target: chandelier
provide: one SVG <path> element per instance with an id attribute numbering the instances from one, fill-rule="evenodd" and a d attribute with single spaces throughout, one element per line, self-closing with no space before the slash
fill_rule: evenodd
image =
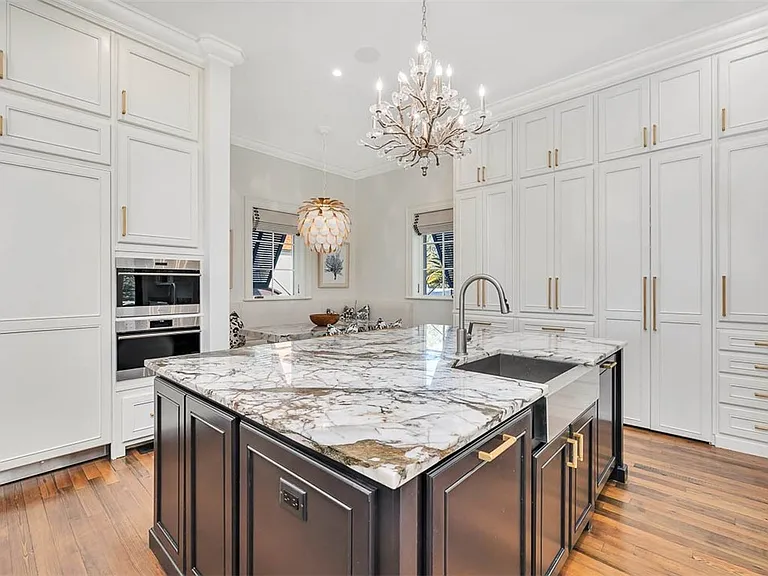
<path id="1" fill-rule="evenodd" d="M 405 168 L 419 165 L 424 177 L 432 161 L 439 167 L 441 156 L 461 157 L 470 153 L 470 149 L 465 147 L 465 142 L 475 136 L 483 134 L 494 128 L 488 121 L 491 113 L 486 110 L 484 85 L 479 87 L 480 109 L 472 112 L 465 98 L 460 98 L 457 91 L 452 86 L 452 68 L 448 65 L 444 71 L 439 61 L 435 61 L 432 79 L 432 56 L 428 48 L 426 0 L 422 0 L 422 17 L 421 40 L 417 48 L 417 59 L 410 58 L 410 76 L 401 71 L 398 75 L 399 89 L 391 94 L 391 102 L 382 100 L 383 83 L 379 77 L 376 86 L 378 95 L 376 104 L 371 106 L 371 130 L 358 143 L 377 151 L 378 155 Z"/>
<path id="2" fill-rule="evenodd" d="M 307 247 L 314 252 L 327 254 L 337 252 L 349 236 L 351 225 L 348 210 L 341 201 L 327 197 L 326 140 L 329 128 L 320 126 L 319 130 L 323 137 L 323 192 L 321 197 L 316 197 L 304 202 L 299 208 L 297 214 L 298 218 L 297 222 L 298 232 L 303 238 Z"/>

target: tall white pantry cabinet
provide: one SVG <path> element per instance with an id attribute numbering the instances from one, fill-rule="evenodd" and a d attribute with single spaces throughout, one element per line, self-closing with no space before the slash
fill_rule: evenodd
<path id="1" fill-rule="evenodd" d="M 624 423 L 682 436 L 768 457 L 768 196 L 764 190 L 768 177 L 768 40 L 755 35 L 746 40 L 721 39 L 691 58 L 680 57 L 677 64 L 632 78 L 629 68 L 615 72 L 623 78 L 578 97 L 518 115 L 511 113 L 515 136 L 512 154 L 512 211 L 506 223 L 512 230 L 512 252 L 506 259 L 512 270 L 496 264 L 505 274 L 514 320 L 507 320 L 469 292 L 470 319 L 510 325 L 524 331 L 626 340 Z M 470 181 L 471 170 L 458 167 L 456 187 L 457 280 L 477 271 L 487 271 L 488 254 L 500 250 L 487 231 L 501 226 L 478 207 L 480 194 L 466 191 L 483 183 Z M 548 87 L 541 92 L 552 103 L 556 88 Z M 472 235 L 485 240 L 464 244 L 462 239 Z"/>
<path id="2" fill-rule="evenodd" d="M 134 32 L 120 24 L 120 35 L 107 27 L 114 21 L 75 6 L 31 0 L 0 0 L 0 268 L 3 280 L 0 285 L 0 439 L 0 483 L 105 453 L 108 444 L 137 439 L 131 426 L 123 426 L 123 396 L 135 396 L 138 390 L 122 391 L 114 381 L 114 257 L 116 253 L 202 257 L 200 196 L 201 114 L 200 92 L 205 58 L 176 48 L 174 56 L 127 37 Z M 146 427 L 141 433 L 151 438 L 152 430 Z M 123 429 L 135 438 L 120 436 Z"/>

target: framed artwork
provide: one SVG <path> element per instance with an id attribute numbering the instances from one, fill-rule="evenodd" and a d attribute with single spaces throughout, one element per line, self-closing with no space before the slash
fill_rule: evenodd
<path id="1" fill-rule="evenodd" d="M 335 253 L 318 255 L 318 288 L 349 288 L 349 283 L 350 267 L 351 263 L 350 258 L 350 245 L 346 243 Z"/>

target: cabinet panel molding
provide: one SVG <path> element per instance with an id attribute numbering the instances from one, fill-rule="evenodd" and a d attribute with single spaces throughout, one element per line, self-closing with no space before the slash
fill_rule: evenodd
<path id="1" fill-rule="evenodd" d="M 718 68 L 718 108 L 719 128 L 717 133 L 720 138 L 768 128 L 768 77 L 765 72 L 768 67 L 768 40 L 762 40 L 724 52 L 717 56 Z"/>

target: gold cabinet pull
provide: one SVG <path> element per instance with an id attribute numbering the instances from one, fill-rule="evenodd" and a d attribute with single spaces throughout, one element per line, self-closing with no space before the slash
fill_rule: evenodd
<path id="1" fill-rule="evenodd" d="M 652 279 L 652 330 L 657 331 L 657 278 L 655 275 Z"/>
<path id="2" fill-rule="evenodd" d="M 485 280 L 481 280 L 481 299 L 482 307 L 485 308 L 486 306 L 486 282 Z"/>
<path id="3" fill-rule="evenodd" d="M 127 233 L 127 206 L 123 205 L 121 208 L 122 216 L 122 237 L 125 237 Z"/>
<path id="4" fill-rule="evenodd" d="M 480 281 L 476 282 L 476 300 L 477 306 L 479 309 L 480 305 Z"/>
<path id="5" fill-rule="evenodd" d="M 578 460 L 583 462 L 584 458 L 584 435 L 581 433 L 574 433 L 578 443 Z"/>
<path id="6" fill-rule="evenodd" d="M 485 182 L 486 180 L 486 166 L 483 166 L 482 169 L 482 181 Z"/>
<path id="7" fill-rule="evenodd" d="M 572 438 L 567 438 L 566 441 L 571 447 L 571 454 L 567 462 L 567 466 L 570 468 L 577 469 L 578 467 L 578 457 L 577 453 L 578 447 L 578 441 Z"/>
<path id="8" fill-rule="evenodd" d="M 756 424 L 755 423 L 754 427 L 756 431 L 759 431 L 768 432 L 768 426 Z"/>
<path id="9" fill-rule="evenodd" d="M 601 364 L 600 368 L 605 369 L 611 369 L 615 368 L 618 364 L 618 362 L 614 361 L 610 362 L 608 362 Z"/>
<path id="10" fill-rule="evenodd" d="M 122 115 L 128 114 L 127 113 L 127 92 L 126 90 L 122 90 L 121 96 L 122 102 L 122 109 L 121 111 Z"/>
<path id="11" fill-rule="evenodd" d="M 561 327 L 556 327 L 542 326 L 541 329 L 542 331 L 555 332 L 565 332 L 567 328 Z"/>
<path id="12" fill-rule="evenodd" d="M 548 152 L 548 167 L 551 168 L 552 168 L 552 152 L 550 149 Z"/>
<path id="13" fill-rule="evenodd" d="M 768 393 L 754 392 L 754 396 L 757 398 L 762 399 L 768 399 Z"/>
<path id="14" fill-rule="evenodd" d="M 643 326 L 643 330 L 647 332 L 647 276 L 643 276 L 642 283 L 642 306 Z"/>
<path id="15" fill-rule="evenodd" d="M 547 305 L 548 309 L 552 309 L 551 298 L 551 286 L 552 278 L 548 276 L 547 281 Z"/>
<path id="16" fill-rule="evenodd" d="M 724 132 L 726 131 L 726 108 L 722 108 L 721 111 L 721 131 Z"/>
<path id="17" fill-rule="evenodd" d="M 3 131 L 4 126 L 3 125 L 3 117 L 4 116 L 0 115 L 0 136 L 3 136 L 4 132 Z"/>
<path id="18" fill-rule="evenodd" d="M 480 175 L 480 168 L 478 165 L 476 175 L 476 182 L 481 182 Z"/>
<path id="19" fill-rule="evenodd" d="M 647 127 L 643 127 L 642 129 L 643 147 L 647 147 Z"/>
<path id="20" fill-rule="evenodd" d="M 656 146 L 657 142 L 657 125 L 653 123 L 652 128 L 652 145 Z"/>
<path id="21" fill-rule="evenodd" d="M 558 167 L 559 165 L 558 154 L 559 156 L 559 150 L 556 148 L 554 151 L 554 163 L 555 167 Z"/>
<path id="22" fill-rule="evenodd" d="M 4 79 L 4 67 L 5 69 L 4 62 L 5 58 L 4 53 L 1 49 L 0 52 L 0 79 Z"/>
<path id="23" fill-rule="evenodd" d="M 559 309 L 559 277 L 555 277 L 555 310 Z"/>
<path id="24" fill-rule="evenodd" d="M 755 346 L 760 347 L 768 347 L 768 341 L 755 341 L 754 344 Z"/>
<path id="25" fill-rule="evenodd" d="M 503 443 L 495 449 L 490 452 L 478 451 L 478 459 L 485 462 L 491 462 L 510 448 L 518 441 L 518 437 L 512 436 L 513 435 L 502 434 Z"/>
<path id="26" fill-rule="evenodd" d="M 762 364 L 754 364 L 754 368 L 757 370 L 768 371 L 768 365 Z"/>
<path id="27" fill-rule="evenodd" d="M 721 281 L 722 283 L 721 295 L 722 301 L 722 309 L 721 311 L 722 317 L 726 317 L 727 310 L 726 309 L 726 275 L 722 275 Z"/>

